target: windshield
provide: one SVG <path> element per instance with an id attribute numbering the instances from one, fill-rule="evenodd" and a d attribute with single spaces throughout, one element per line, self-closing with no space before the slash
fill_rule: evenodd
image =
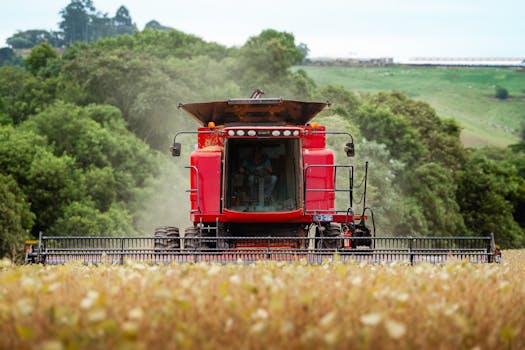
<path id="1" fill-rule="evenodd" d="M 265 140 L 228 139 L 226 146 L 226 152 L 225 208 L 232 210 L 246 212 L 280 212 L 298 209 L 300 190 L 302 186 L 300 168 L 300 154 L 299 139 L 281 139 Z"/>

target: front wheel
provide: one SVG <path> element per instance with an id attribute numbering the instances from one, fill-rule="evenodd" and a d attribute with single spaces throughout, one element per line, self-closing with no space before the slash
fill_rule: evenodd
<path id="1" fill-rule="evenodd" d="M 342 241 L 341 228 L 340 224 L 336 223 L 330 223 L 325 226 L 317 227 L 317 237 L 319 237 L 317 245 L 317 248 L 324 249 L 342 249 Z"/>
<path id="2" fill-rule="evenodd" d="M 200 231 L 198 228 L 194 227 L 186 227 L 184 231 L 184 249 L 196 249 L 200 248 L 200 244 L 199 240 L 200 236 Z"/>
<path id="3" fill-rule="evenodd" d="M 179 229 L 176 227 L 168 226 L 164 226 L 155 229 L 154 234 L 154 248 L 156 252 L 162 252 L 167 250 L 180 249 L 180 242 Z"/>

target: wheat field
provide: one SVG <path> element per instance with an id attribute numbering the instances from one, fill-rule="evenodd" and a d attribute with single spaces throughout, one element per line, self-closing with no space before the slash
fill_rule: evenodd
<path id="1" fill-rule="evenodd" d="M 78 264 L 55 266 L 18 266 L 5 259 L 0 262 L 0 349 L 281 349 L 525 349 L 525 250 L 504 251 L 504 264 L 471 264 L 460 261 L 439 265 L 370 264 L 333 262 L 320 265 L 294 264 L 267 262 L 250 265 L 177 264 L 173 265 L 152 265 L 129 262 L 125 265 L 109 265 L 89 266 Z"/>

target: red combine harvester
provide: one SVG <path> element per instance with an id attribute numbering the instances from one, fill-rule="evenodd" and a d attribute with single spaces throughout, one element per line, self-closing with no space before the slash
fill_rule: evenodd
<path id="1" fill-rule="evenodd" d="M 71 260 L 90 262 L 110 261 L 122 263 L 127 259 L 157 262 L 189 262 L 204 261 L 227 262 L 269 260 L 321 262 L 336 255 L 339 259 L 378 262 L 390 261 L 425 262 L 443 262 L 451 257 L 478 262 L 493 262 L 499 260 L 499 252 L 492 237 L 376 237 L 374 224 L 371 229 L 365 224 L 369 217 L 373 225 L 373 212 L 365 206 L 368 164 L 365 168 L 362 211 L 355 215 L 353 207 L 354 183 L 354 166 L 349 164 L 336 165 L 334 152 L 326 147 L 326 137 L 332 135 L 345 135 L 349 138 L 343 147 L 347 157 L 354 156 L 353 136 L 343 131 L 329 131 L 311 120 L 326 107 L 329 103 L 295 101 L 276 98 L 261 98 L 261 92 L 257 90 L 251 98 L 212 102 L 183 104 L 178 105 L 201 124 L 197 131 L 183 131 L 176 134 L 171 148 L 172 156 L 181 156 L 181 143 L 177 142 L 177 136 L 184 134 L 197 134 L 198 146 L 190 155 L 190 218 L 193 225 L 182 232 L 176 227 L 169 226 L 156 229 L 153 237 L 40 237 L 38 244 L 27 244 L 26 261 L 31 262 L 60 263 Z"/>
<path id="2" fill-rule="evenodd" d="M 263 247 L 297 249 L 304 249 L 312 245 L 305 239 L 315 225 L 315 235 L 311 239 L 319 238 L 313 248 L 339 249 L 343 247 L 342 233 L 366 237 L 372 236 L 359 216 L 360 225 L 354 225 L 355 216 L 352 210 L 352 183 L 353 167 L 349 165 L 336 165 L 334 152 L 326 148 L 326 136 L 330 134 L 348 134 L 349 141 L 345 147 L 347 156 L 354 156 L 353 136 L 345 132 L 329 132 L 322 126 L 308 122 L 326 107 L 327 103 L 303 102 L 270 98 L 252 98 L 204 103 L 180 104 L 181 108 L 197 119 L 202 126 L 196 131 L 199 147 L 190 155 L 190 197 L 191 207 L 190 218 L 194 225 L 184 230 L 184 248 L 234 248 L 253 249 Z M 339 210 L 335 208 L 335 192 L 348 192 L 349 203 Z M 347 178 L 349 186 L 343 189 L 336 188 L 336 177 L 338 173 L 348 174 Z M 181 144 L 176 141 L 178 135 L 190 132 L 179 132 L 171 149 L 173 157 L 181 155 Z M 176 238 L 177 228 L 161 228 L 156 231 L 156 237 L 162 237 L 170 231 Z M 371 248 L 371 240 L 362 239 L 361 243 Z M 220 239 L 227 236 L 231 239 Z"/>

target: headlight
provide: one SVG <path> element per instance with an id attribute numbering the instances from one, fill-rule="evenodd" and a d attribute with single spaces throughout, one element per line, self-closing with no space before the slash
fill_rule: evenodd
<path id="1" fill-rule="evenodd" d="M 248 136 L 256 136 L 256 131 L 254 130 L 250 130 L 247 132 Z"/>
<path id="2" fill-rule="evenodd" d="M 237 132 L 237 136 L 244 136 L 245 135 L 245 131 L 243 130 L 238 130 Z"/>
<path id="3" fill-rule="evenodd" d="M 293 130 L 293 136 L 298 136 L 299 134 L 299 130 L 295 130 L 294 132 Z"/>
<path id="4" fill-rule="evenodd" d="M 235 135 L 235 131 L 233 130 L 229 130 L 228 133 L 229 136 L 234 136 Z"/>
<path id="5" fill-rule="evenodd" d="M 283 136 L 290 136 L 291 135 L 291 131 L 289 130 L 284 130 L 283 132 Z"/>
<path id="6" fill-rule="evenodd" d="M 281 134 L 282 133 L 278 130 L 273 130 L 272 132 L 272 136 L 280 136 Z"/>

